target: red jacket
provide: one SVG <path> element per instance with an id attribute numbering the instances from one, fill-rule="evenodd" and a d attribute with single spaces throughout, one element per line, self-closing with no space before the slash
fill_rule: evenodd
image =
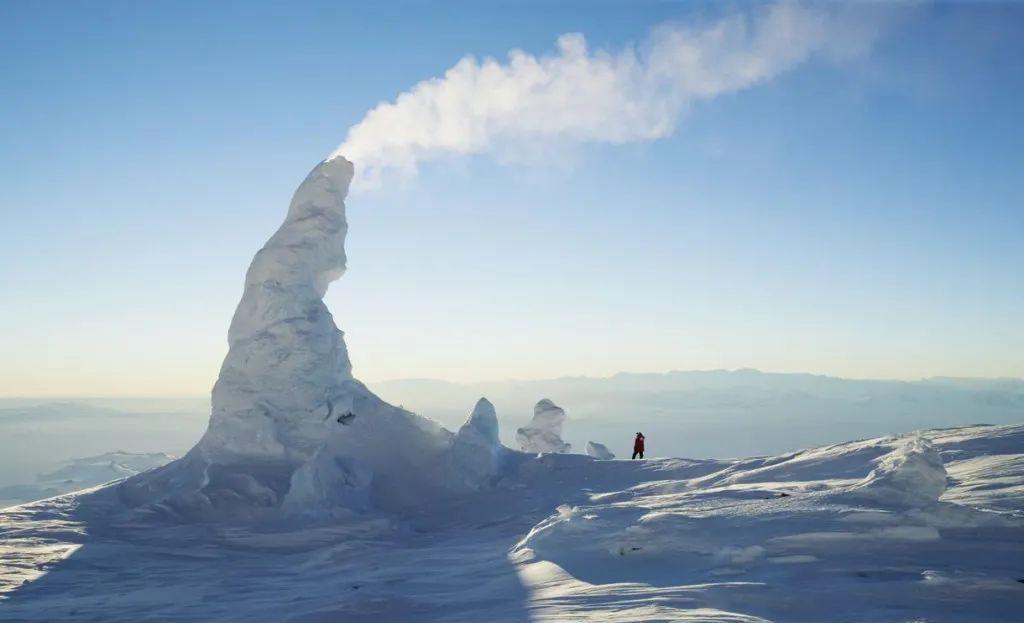
<path id="1" fill-rule="evenodd" d="M 644 439 L 645 439 L 643 435 L 637 435 L 634 444 L 634 452 L 644 452 Z"/>

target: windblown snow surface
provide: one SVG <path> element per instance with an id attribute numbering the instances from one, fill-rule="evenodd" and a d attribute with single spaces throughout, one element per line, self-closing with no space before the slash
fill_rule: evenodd
<path id="1" fill-rule="evenodd" d="M 503 449 L 494 482 L 480 491 L 401 514 L 370 511 L 325 520 L 234 523 L 181 523 L 157 516 L 126 516 L 113 486 L 24 505 L 0 513 L 0 620 L 7 621 L 493 621 L 902 621 L 1020 621 L 1024 596 L 1024 426 L 979 426 L 846 443 L 776 456 L 736 460 L 598 460 L 574 454 L 526 454 Z M 485 404 L 474 413 L 489 429 L 490 411 Z"/>

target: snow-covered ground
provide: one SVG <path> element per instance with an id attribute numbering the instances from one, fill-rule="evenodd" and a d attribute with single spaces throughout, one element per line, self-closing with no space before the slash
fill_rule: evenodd
<path id="1" fill-rule="evenodd" d="M 980 426 L 845 443 L 776 456 L 737 460 L 598 460 L 579 454 L 535 455 L 502 450 L 495 479 L 480 490 L 401 514 L 372 512 L 337 515 L 333 519 L 262 521 L 258 523 L 180 523 L 161 516 L 124 510 L 113 486 L 0 511 L 0 621 L 466 621 L 906 621 L 1019 621 L 1024 605 L 1024 426 Z"/>

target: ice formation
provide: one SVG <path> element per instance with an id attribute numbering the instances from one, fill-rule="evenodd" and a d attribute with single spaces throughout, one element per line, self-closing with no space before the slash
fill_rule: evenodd
<path id="1" fill-rule="evenodd" d="M 561 439 L 562 427 L 566 417 L 564 410 L 556 405 L 550 399 L 542 399 L 534 406 L 534 415 L 531 421 L 527 426 L 517 429 L 516 438 L 523 452 L 534 453 L 567 453 L 572 446 Z"/>
<path id="2" fill-rule="evenodd" d="M 480 486 L 497 473 L 500 454 L 502 447 L 499 438 L 499 428 L 494 406 L 485 398 L 480 398 L 467 421 L 459 430 L 453 441 L 451 458 L 455 472 L 461 474 L 468 486 L 475 487 Z"/>
<path id="3" fill-rule="evenodd" d="M 244 292 L 229 329 L 229 349 L 212 395 L 213 410 L 207 433 L 183 459 L 125 482 L 120 489 L 122 499 L 133 505 L 157 503 L 182 515 L 254 515 L 262 510 L 281 507 L 296 512 L 319 512 L 330 508 L 403 507 L 464 487 L 448 458 L 453 435 L 432 422 L 382 401 L 354 378 L 343 336 L 322 299 L 330 283 L 343 275 L 346 263 L 344 244 L 347 228 L 344 200 L 353 174 L 353 165 L 340 156 L 318 164 L 296 191 L 283 224 L 253 259 L 246 276 Z"/>
<path id="4" fill-rule="evenodd" d="M 587 455 L 600 460 L 610 460 L 615 458 L 615 454 L 610 451 L 605 444 L 592 441 L 588 441 L 586 448 Z"/>

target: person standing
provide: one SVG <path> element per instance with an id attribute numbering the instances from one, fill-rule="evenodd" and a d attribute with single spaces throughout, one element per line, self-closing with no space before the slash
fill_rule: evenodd
<path id="1" fill-rule="evenodd" d="M 644 445 L 645 437 L 642 432 L 637 432 L 634 442 L 633 450 L 632 459 L 636 459 L 639 455 L 640 460 L 644 458 Z"/>

